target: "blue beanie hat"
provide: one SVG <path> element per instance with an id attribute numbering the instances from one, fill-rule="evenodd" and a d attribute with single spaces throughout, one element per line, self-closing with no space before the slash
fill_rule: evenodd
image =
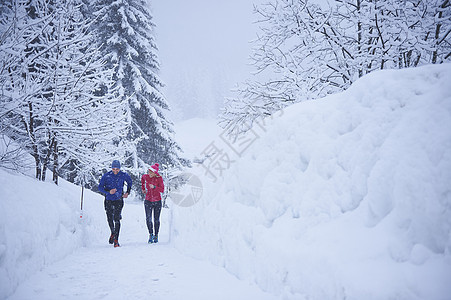
<path id="1" fill-rule="evenodd" d="M 112 163 L 112 168 L 116 168 L 120 169 L 120 162 L 118 160 L 114 160 Z"/>

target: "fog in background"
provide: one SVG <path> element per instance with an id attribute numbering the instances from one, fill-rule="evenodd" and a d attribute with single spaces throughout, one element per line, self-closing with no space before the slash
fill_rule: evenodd
<path id="1" fill-rule="evenodd" d="M 230 90 L 240 83 L 251 77 L 252 67 L 248 64 L 252 46 L 250 41 L 256 39 L 258 27 L 256 23 L 257 16 L 253 14 L 253 6 L 260 1 L 246 0 L 231 0 L 227 1 L 211 0 L 159 0 L 150 2 L 156 26 L 156 35 L 161 65 L 161 77 L 166 86 L 163 91 L 171 107 L 170 119 L 175 122 L 197 117 L 202 118 L 216 118 L 223 103 L 223 98 L 232 95 Z"/>

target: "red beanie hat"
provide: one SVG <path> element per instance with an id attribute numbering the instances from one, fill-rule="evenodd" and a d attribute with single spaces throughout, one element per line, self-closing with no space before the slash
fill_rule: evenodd
<path id="1" fill-rule="evenodd" d="M 149 167 L 149 171 L 150 170 L 155 173 L 158 173 L 159 168 L 159 164 L 157 163 L 155 163 L 155 164 Z"/>

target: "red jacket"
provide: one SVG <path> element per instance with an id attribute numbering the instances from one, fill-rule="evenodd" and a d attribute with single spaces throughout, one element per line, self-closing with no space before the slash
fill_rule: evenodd
<path id="1" fill-rule="evenodd" d="M 159 174 L 155 177 L 151 177 L 147 174 L 143 174 L 141 178 L 141 189 L 147 191 L 146 194 L 145 200 L 151 201 L 152 202 L 161 201 L 161 195 L 164 191 L 164 185 L 162 177 Z M 154 188 L 149 187 L 151 184 L 155 186 Z"/>

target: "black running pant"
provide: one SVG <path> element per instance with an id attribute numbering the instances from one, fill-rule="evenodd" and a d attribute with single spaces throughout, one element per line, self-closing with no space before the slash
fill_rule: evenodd
<path id="1" fill-rule="evenodd" d="M 155 235 L 158 235 L 160 226 L 160 216 L 162 205 L 161 201 L 152 202 L 145 199 L 144 203 L 146 216 L 146 222 L 149 233 L 149 234 L 153 234 L 152 211 L 153 211 L 155 227 Z"/>
<path id="2" fill-rule="evenodd" d="M 106 200 L 104 201 L 104 205 L 107 217 L 107 219 L 111 232 L 112 235 L 114 235 L 116 240 L 118 239 L 121 224 L 120 223 L 121 218 L 121 213 L 124 203 L 123 199 L 119 200 Z"/>

